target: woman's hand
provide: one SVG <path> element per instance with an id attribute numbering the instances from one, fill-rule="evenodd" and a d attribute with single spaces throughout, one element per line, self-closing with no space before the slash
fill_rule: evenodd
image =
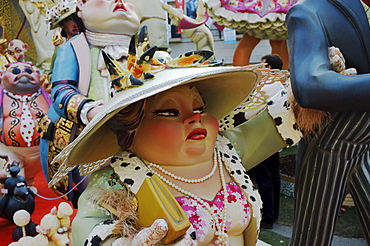
<path id="1" fill-rule="evenodd" d="M 116 240 L 112 243 L 112 246 L 123 246 L 121 245 L 130 246 L 143 246 L 160 245 L 161 240 L 165 237 L 168 231 L 168 227 L 167 222 L 163 219 L 156 219 L 151 226 L 142 230 L 134 237 L 132 241 L 128 240 L 125 238 L 120 238 Z M 196 241 L 191 238 L 189 230 L 194 230 L 191 226 L 184 236 L 179 240 L 174 243 L 168 245 L 175 246 L 195 246 L 197 245 Z"/>
<path id="2" fill-rule="evenodd" d="M 153 222 L 153 224 L 148 228 L 146 228 L 140 231 L 134 238 L 132 242 L 132 246 L 140 246 L 151 245 L 155 245 L 159 242 L 164 238 L 168 231 L 168 227 L 167 222 L 163 219 L 158 219 Z"/>

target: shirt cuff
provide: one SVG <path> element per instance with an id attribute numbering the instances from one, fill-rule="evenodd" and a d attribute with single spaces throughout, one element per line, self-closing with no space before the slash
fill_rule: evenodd
<path id="1" fill-rule="evenodd" d="M 89 122 L 88 118 L 87 117 L 88 112 L 93 108 L 104 104 L 102 100 L 98 100 L 98 101 L 89 102 L 85 104 L 84 105 L 80 113 L 80 118 L 83 124 L 87 125 Z"/>

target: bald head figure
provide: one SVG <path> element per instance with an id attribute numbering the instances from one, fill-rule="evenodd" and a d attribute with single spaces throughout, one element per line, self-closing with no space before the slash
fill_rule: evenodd
<path id="1" fill-rule="evenodd" d="M 24 55 L 27 51 L 29 47 L 29 45 L 20 40 L 16 39 L 12 40 L 11 40 L 8 45 L 8 53 L 14 57 L 17 61 L 24 61 Z"/>

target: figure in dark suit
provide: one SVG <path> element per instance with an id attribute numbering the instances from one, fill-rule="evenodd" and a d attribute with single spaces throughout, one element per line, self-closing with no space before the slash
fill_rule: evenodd
<path id="1" fill-rule="evenodd" d="M 370 151 L 370 30 L 368 20 L 364 8 L 368 7 L 359 0 L 307 0 L 299 4 L 294 5 L 289 11 L 286 19 L 288 28 L 290 56 L 291 80 L 293 93 L 300 106 L 329 112 L 330 120 L 321 130 L 304 138 L 299 145 L 297 160 L 294 221 L 290 245 L 330 245 L 332 240 L 334 228 L 340 207 L 347 192 L 351 193 L 359 216 L 360 224 L 367 242 L 370 246 Z M 327 49 L 332 46 L 338 47 L 343 54 L 346 61 L 346 67 L 357 69 L 358 75 L 348 76 L 342 75 L 331 70 Z"/>

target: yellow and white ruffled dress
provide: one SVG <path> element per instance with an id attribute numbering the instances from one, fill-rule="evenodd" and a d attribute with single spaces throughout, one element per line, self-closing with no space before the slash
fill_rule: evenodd
<path id="1" fill-rule="evenodd" d="M 278 40 L 285 40 L 288 38 L 287 29 L 285 23 L 285 17 L 290 7 L 298 2 L 298 0 L 203 0 L 205 6 L 211 18 L 220 25 L 234 29 L 239 32 L 244 33 L 259 39 Z"/>

